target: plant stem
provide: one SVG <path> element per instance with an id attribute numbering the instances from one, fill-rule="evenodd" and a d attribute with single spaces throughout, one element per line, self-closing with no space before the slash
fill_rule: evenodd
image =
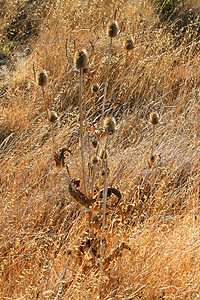
<path id="1" fill-rule="evenodd" d="M 86 196 L 87 197 L 88 197 L 88 193 L 86 179 L 86 174 L 85 169 L 86 171 L 85 164 L 84 149 L 83 132 L 83 119 L 82 102 L 82 77 L 83 71 L 84 70 L 80 69 L 80 73 L 79 90 L 79 100 L 80 118 L 80 132 L 81 148 L 82 166 L 83 181 L 84 185 L 84 192 Z"/>
<path id="2" fill-rule="evenodd" d="M 108 82 L 109 74 L 110 63 L 111 57 L 111 52 L 112 42 L 112 38 L 110 38 L 109 52 L 108 61 L 107 72 L 105 85 L 104 92 L 103 104 L 102 111 L 101 122 L 101 126 L 103 123 L 103 119 L 104 115 L 105 105 L 107 93 Z"/>
<path id="3" fill-rule="evenodd" d="M 105 227 L 106 209 L 107 190 L 107 171 L 108 165 L 107 154 L 105 158 L 104 157 L 105 163 L 105 168 L 104 181 L 103 198 L 103 211 L 102 228 L 102 234 L 100 242 L 100 252 L 101 262 L 100 267 L 101 271 L 103 270 L 103 266 L 104 252 L 104 245 Z M 105 147 L 105 153 L 106 153 L 108 141 L 109 136 L 107 133 L 107 137 Z"/>
<path id="4" fill-rule="evenodd" d="M 155 126 L 153 123 L 153 136 L 152 140 L 151 153 L 151 158 L 153 155 L 154 148 L 154 144 L 155 130 Z"/>
<path id="5" fill-rule="evenodd" d="M 57 153 L 58 151 L 57 145 L 55 139 L 54 134 L 54 130 L 51 122 L 50 121 L 49 117 L 48 106 L 47 106 L 45 97 L 44 88 L 45 87 L 41 86 L 43 97 L 44 104 L 46 112 L 47 118 L 50 128 L 52 138 L 53 148 L 54 152 Z"/>

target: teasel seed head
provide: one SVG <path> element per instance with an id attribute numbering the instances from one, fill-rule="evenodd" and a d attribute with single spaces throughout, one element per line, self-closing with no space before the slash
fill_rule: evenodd
<path id="1" fill-rule="evenodd" d="M 124 45 L 125 49 L 128 51 L 133 49 L 134 47 L 134 43 L 132 38 L 129 38 L 125 40 Z"/>
<path id="2" fill-rule="evenodd" d="M 154 112 L 150 114 L 150 121 L 152 125 L 157 125 L 159 121 L 159 115 L 155 112 Z"/>
<path id="3" fill-rule="evenodd" d="M 115 117 L 106 117 L 104 121 L 104 127 L 106 131 L 110 134 L 113 134 L 115 132 L 116 122 L 114 118 Z"/>
<path id="4" fill-rule="evenodd" d="M 103 169 L 102 172 L 102 176 L 106 175 L 105 174 L 105 169 Z M 108 169 L 107 167 L 107 175 L 109 175 L 110 171 L 109 167 Z"/>
<path id="5" fill-rule="evenodd" d="M 76 67 L 77 70 L 84 69 L 86 68 L 89 62 L 88 55 L 87 56 L 87 51 L 84 49 L 80 49 L 82 50 L 77 50 L 74 57 L 74 63 Z"/>
<path id="6" fill-rule="evenodd" d="M 95 149 L 97 147 L 98 143 L 97 139 L 93 139 L 92 141 L 92 145 Z"/>
<path id="7" fill-rule="evenodd" d="M 44 70 L 43 70 L 39 72 L 38 71 L 36 79 L 38 84 L 38 85 L 42 86 L 46 86 L 48 82 L 48 76 L 46 71 Z"/>
<path id="8" fill-rule="evenodd" d="M 115 21 L 110 21 L 107 28 L 107 33 L 110 38 L 113 38 L 117 36 L 118 30 L 118 25 L 116 21 L 114 20 Z"/>
<path id="9" fill-rule="evenodd" d="M 155 155 L 151 155 L 150 158 L 151 162 L 153 163 L 155 159 Z"/>
<path id="10" fill-rule="evenodd" d="M 99 155 L 100 158 L 102 159 L 106 159 L 107 157 L 107 151 L 105 149 L 101 149 Z"/>
<path id="11" fill-rule="evenodd" d="M 96 156 L 92 156 L 91 161 L 92 165 L 94 165 L 98 164 L 99 160 L 100 159 Z"/>
<path id="12" fill-rule="evenodd" d="M 100 87 L 99 86 L 98 84 L 93 84 L 91 90 L 93 91 L 91 92 L 97 93 L 98 92 Z"/>
<path id="13" fill-rule="evenodd" d="M 49 111 L 49 121 L 52 123 L 56 122 L 58 118 L 58 117 L 55 111 Z"/>

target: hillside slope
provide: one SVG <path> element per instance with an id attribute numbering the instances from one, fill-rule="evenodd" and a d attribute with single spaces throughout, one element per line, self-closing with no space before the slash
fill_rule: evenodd
<path id="1" fill-rule="evenodd" d="M 0 191 L 1 195 L 0 212 L 1 223 L 0 240 L 1 299 L 198 299 L 200 293 L 199 190 L 200 176 L 200 96 L 199 13 L 198 1 L 184 1 L 177 5 L 174 14 L 165 19 L 150 1 L 73 1 L 42 1 L 23 1 L 24 16 L 18 15 L 23 9 L 17 1 L 10 5 L 3 0 L 1 18 L 1 42 L 7 48 L 2 48 L 0 69 Z M 102 198 L 91 206 L 94 217 L 93 223 L 89 229 L 88 211 L 77 203 L 68 190 L 67 172 L 56 167 L 54 149 L 52 145 L 52 132 L 47 121 L 42 90 L 36 81 L 36 72 L 46 69 L 49 83 L 43 88 L 48 109 L 57 113 L 58 120 L 51 124 L 58 149 L 67 148 L 65 159 L 71 178 L 80 180 L 80 192 L 84 190 L 81 166 L 81 152 L 79 114 L 79 74 L 74 65 L 74 56 L 76 49 L 86 48 L 89 58 L 89 67 L 85 70 L 82 81 L 84 121 L 84 154 L 88 167 L 88 136 L 91 143 L 96 136 L 96 130 L 103 131 L 100 123 L 106 82 L 108 78 L 105 108 L 105 114 L 116 119 L 116 129 L 114 134 L 100 140 L 101 149 L 107 147 L 108 185 L 121 193 L 120 205 L 112 206 L 117 197 L 113 194 L 106 200 L 111 207 L 106 208 L 105 234 L 104 239 L 105 252 L 101 261 L 100 241 L 102 237 Z M 107 34 L 108 23 L 116 16 L 119 28 L 118 35 L 112 39 L 110 65 L 108 70 L 110 39 Z M 95 190 L 102 189 L 105 179 L 102 168 L 103 163 L 101 159 L 96 166 Z M 124 41 L 131 36 L 134 46 L 129 52 L 124 49 Z M 153 111 L 159 114 L 159 122 L 154 127 L 150 121 L 150 115 Z M 95 155 L 95 148 L 90 144 L 91 157 Z M 17 34 L 13 37 L 7 34 L 12 29 Z M 99 90 L 94 93 L 93 84 L 99 85 Z"/>

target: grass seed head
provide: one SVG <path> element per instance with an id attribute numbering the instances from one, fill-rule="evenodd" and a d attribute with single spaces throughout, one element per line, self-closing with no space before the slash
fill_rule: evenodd
<path id="1" fill-rule="evenodd" d="M 107 33 L 110 38 L 113 38 L 117 36 L 118 30 L 118 25 L 116 21 L 110 21 L 107 28 Z"/>
<path id="2" fill-rule="evenodd" d="M 159 121 L 159 115 L 155 112 L 154 112 L 150 114 L 150 121 L 152 125 L 157 125 Z"/>
<path id="3" fill-rule="evenodd" d="M 134 47 L 134 43 L 132 38 L 129 38 L 125 40 L 124 45 L 125 49 L 128 51 L 133 49 Z"/>
<path id="4" fill-rule="evenodd" d="M 76 67 L 77 70 L 84 69 L 86 68 L 89 62 L 87 51 L 84 49 L 80 49 L 82 50 L 77 50 L 74 57 L 74 63 Z"/>
<path id="5" fill-rule="evenodd" d="M 106 117 L 104 121 L 104 127 L 106 131 L 110 134 L 113 134 L 115 132 L 116 122 L 114 118 L 115 117 Z"/>
<path id="6" fill-rule="evenodd" d="M 36 78 L 38 85 L 42 86 L 46 86 L 48 82 L 48 76 L 46 71 L 44 70 L 43 70 L 39 72 L 38 73 Z"/>
<path id="7" fill-rule="evenodd" d="M 49 111 L 49 121 L 52 123 L 56 122 L 58 118 L 58 117 L 55 111 Z"/>

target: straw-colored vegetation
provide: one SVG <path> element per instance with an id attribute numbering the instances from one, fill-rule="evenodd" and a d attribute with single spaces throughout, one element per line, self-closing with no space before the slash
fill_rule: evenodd
<path id="1" fill-rule="evenodd" d="M 198 0 L 178 1 L 170 14 L 164 14 L 159 5 L 155 7 L 153 1 L 97 0 L 78 1 L 62 0 L 42 0 L 38 1 L 1 1 L 0 58 L 0 283 L 0 299 L 196 299 L 200 298 L 200 242 L 199 238 L 200 222 L 200 118 L 200 57 L 199 52 L 200 32 Z M 76 50 L 86 49 L 89 61 L 84 68 L 75 66 L 74 57 Z M 111 37 L 106 27 L 115 20 L 119 31 Z M 48 81 L 38 85 L 37 74 L 47 71 Z"/>

